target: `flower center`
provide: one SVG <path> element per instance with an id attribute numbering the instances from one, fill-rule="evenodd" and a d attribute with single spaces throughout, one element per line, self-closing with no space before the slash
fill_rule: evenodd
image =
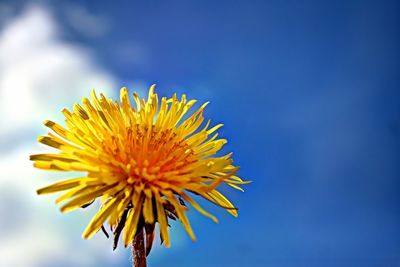
<path id="1" fill-rule="evenodd" d="M 176 133 L 175 129 L 158 130 L 153 127 L 141 127 L 137 125 L 126 130 L 126 136 L 118 138 L 114 136 L 111 137 L 111 141 L 102 147 L 119 165 L 115 167 L 119 177 L 126 180 L 129 184 L 133 184 L 139 182 L 146 184 L 153 184 L 162 181 L 170 180 L 177 176 L 185 173 L 185 167 L 194 161 L 189 158 L 194 154 L 192 150 L 185 140 Z M 127 140 L 123 145 L 120 140 Z"/>

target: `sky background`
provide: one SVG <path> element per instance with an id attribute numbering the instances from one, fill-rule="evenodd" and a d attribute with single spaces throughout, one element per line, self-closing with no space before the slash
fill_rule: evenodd
<path id="1" fill-rule="evenodd" d="M 200 102 L 211 101 L 205 115 L 216 123 L 225 123 L 220 134 L 230 140 L 224 151 L 234 151 L 235 163 L 241 166 L 240 177 L 253 181 L 243 193 L 224 188 L 224 192 L 239 208 L 239 217 L 235 219 L 221 209 L 202 203 L 221 220 L 216 224 L 195 212 L 188 213 L 198 239 L 194 244 L 179 224 L 172 225 L 172 247 L 168 249 L 157 244 L 148 259 L 149 267 L 175 266 L 250 266 L 297 267 L 342 266 L 361 267 L 400 266 L 400 27 L 400 3 L 395 1 L 96 1 L 0 1 L 0 267 L 105 266 L 131 266 L 130 251 L 121 248 L 112 253 L 110 240 L 99 234 L 87 242 L 80 236 L 96 209 L 61 214 L 53 203 L 54 196 L 36 196 L 34 189 L 66 176 L 35 170 L 28 160 L 29 154 L 42 152 L 46 149 L 36 143 L 36 137 L 47 132 L 41 123 L 46 119 L 62 121 L 60 109 L 70 107 L 94 88 L 116 98 L 121 85 L 137 91 L 143 96 L 150 85 L 156 82 L 159 95 L 186 94 Z"/>

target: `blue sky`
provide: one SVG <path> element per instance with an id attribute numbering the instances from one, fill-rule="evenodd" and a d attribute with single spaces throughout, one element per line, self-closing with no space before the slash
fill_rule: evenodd
<path id="1" fill-rule="evenodd" d="M 395 1 L 217 1 L 128 1 L 124 2 L 102 1 L 41 1 L 34 4 L 51 17 L 57 28 L 54 40 L 87 61 L 77 64 L 92 75 L 83 85 L 91 87 L 98 76 L 114 96 L 122 85 L 139 91 L 156 82 L 159 94 L 186 93 L 192 98 L 212 102 L 205 114 L 216 123 L 225 123 L 220 135 L 229 139 L 226 151 L 233 151 L 236 164 L 241 165 L 240 176 L 254 181 L 242 194 L 226 188 L 225 192 L 239 206 L 239 219 L 232 218 L 219 209 L 208 206 L 220 219 L 220 224 L 216 225 L 194 212 L 189 213 L 199 240 L 195 243 L 191 242 L 178 224 L 173 226 L 176 235 L 171 249 L 158 248 L 149 258 L 149 266 L 271 266 L 278 267 L 301 266 L 396 266 L 400 264 L 400 225 L 399 202 L 400 146 L 399 63 L 400 31 L 399 3 Z M 23 16 L 31 4 L 25 1 L 3 1 L 0 10 L 4 14 L 0 30 L 5 31 L 13 19 Z M 90 88 L 73 88 L 75 94 L 58 105 L 69 105 L 88 93 Z M 31 128 L 17 141 L 28 145 L 43 128 Z M 78 239 L 87 221 L 75 222 L 77 231 L 70 230 L 66 235 L 75 235 L 81 250 L 86 248 Z M 129 266 L 129 252 L 114 255 L 123 259 L 111 262 L 117 266 Z M 80 80 L 76 72 L 64 72 L 67 79 Z M 6 154 L 5 142 L 0 142 L 0 153 Z M 50 108 L 39 114 L 56 116 Z M 66 266 L 81 266 L 66 259 Z M 36 35 L 44 28 L 31 28 Z M 93 266 L 103 266 L 101 262 L 94 262 Z M 34 198 L 40 203 L 49 201 Z M 50 260 L 47 266 L 56 266 Z"/>

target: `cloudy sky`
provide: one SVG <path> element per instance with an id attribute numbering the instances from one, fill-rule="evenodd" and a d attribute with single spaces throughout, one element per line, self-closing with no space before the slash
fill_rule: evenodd
<path id="1" fill-rule="evenodd" d="M 60 110 L 87 96 L 92 87 L 114 97 L 122 85 L 143 94 L 148 86 L 156 82 L 159 94 L 185 93 L 201 102 L 212 100 L 206 115 L 225 125 L 220 134 L 230 140 L 226 151 L 233 151 L 236 163 L 241 166 L 240 176 L 254 181 L 243 194 L 229 190 L 225 192 L 239 207 L 239 218 L 235 219 L 219 210 L 207 205 L 221 220 L 217 226 L 194 212 L 189 213 L 199 241 L 192 243 L 179 225 L 173 225 L 172 247 L 167 249 L 157 245 L 149 258 L 150 266 L 357 266 L 396 266 L 400 264 L 400 216 L 399 212 L 400 168 L 399 48 L 400 44 L 398 4 L 390 1 L 328 1 L 322 4 L 318 1 L 287 1 L 278 3 L 271 1 L 219 1 L 179 1 L 152 3 L 113 3 L 109 1 L 0 1 L 0 266 L 130 266 L 130 251 L 121 249 L 112 253 L 110 241 L 100 234 L 88 241 L 81 240 L 81 234 L 94 210 L 86 210 L 62 215 L 53 203 L 54 196 L 37 197 L 34 189 L 66 175 L 50 174 L 33 169 L 28 159 L 29 154 L 46 150 L 36 143 L 36 137 L 47 132 L 41 124 L 46 119 L 62 121 Z"/>
<path id="2" fill-rule="evenodd" d="M 73 218 L 66 218 L 67 222 L 57 225 L 53 223 L 59 216 L 36 198 L 34 188 L 51 179 L 46 179 L 47 175 L 33 170 L 31 164 L 27 159 L 29 153 L 39 149 L 34 142 L 36 133 L 44 130 L 40 125 L 45 117 L 61 118 L 57 113 L 65 104 L 84 95 L 82 88 L 98 87 L 108 90 L 114 86 L 115 81 L 113 76 L 100 68 L 82 47 L 60 40 L 59 36 L 61 29 L 51 12 L 42 5 L 29 5 L 14 16 L 9 17 L 2 26 L 0 36 L 0 92 L 1 96 L 0 103 L 0 167 L 2 171 L 0 175 L 0 229 L 0 258 L 1 266 L 55 266 L 55 261 L 64 260 L 66 266 L 75 265 L 95 266 L 96 262 L 90 254 L 79 246 L 80 242 L 65 233 L 76 225 Z M 88 250 L 105 251 L 97 255 L 106 262 L 116 262 L 119 257 L 109 257 L 107 246 L 100 241 L 88 244 Z M 7 5 L 0 8 L 5 11 Z M 72 252 L 75 256 L 70 258 Z"/>

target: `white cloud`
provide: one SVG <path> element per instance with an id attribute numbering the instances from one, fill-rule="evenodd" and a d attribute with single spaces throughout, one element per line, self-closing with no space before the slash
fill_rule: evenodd
<path id="1" fill-rule="evenodd" d="M 28 159 L 29 154 L 44 150 L 38 145 L 28 145 L 24 142 L 32 142 L 31 131 L 37 131 L 44 119 L 56 119 L 61 117 L 59 111 L 64 107 L 68 107 L 83 96 L 87 96 L 92 87 L 109 94 L 112 88 L 117 89 L 112 75 L 98 67 L 85 49 L 66 43 L 59 38 L 60 29 L 48 10 L 40 6 L 29 6 L 22 14 L 7 21 L 0 30 L 0 140 L 0 216 L 0 266 L 58 266 L 61 259 L 67 261 L 69 266 L 97 266 L 100 260 L 109 265 L 113 265 L 126 258 L 112 255 L 110 242 L 101 236 L 96 236 L 95 240 L 78 242 L 80 235 L 90 218 L 89 212 L 83 212 L 78 216 L 60 215 L 55 206 L 46 199 L 41 199 L 34 194 L 36 188 L 49 182 L 49 174 L 34 169 Z M 29 137 L 22 135 L 27 132 Z M 54 173 L 50 175 L 54 180 Z"/>
<path id="2" fill-rule="evenodd" d="M 11 134 L 17 130 L 28 129 L 40 122 L 48 116 L 50 112 L 58 111 L 65 106 L 70 106 L 71 102 L 75 101 L 88 94 L 92 87 L 107 92 L 114 84 L 112 76 L 96 66 L 94 61 L 84 49 L 61 41 L 58 37 L 59 29 L 47 10 L 38 6 L 31 6 L 20 16 L 10 21 L 0 34 L 0 135 Z"/>
<path id="3" fill-rule="evenodd" d="M 75 30 L 87 36 L 92 37 L 99 37 L 105 35 L 111 29 L 111 24 L 109 20 L 106 16 L 102 15 L 95 15 L 91 13 L 85 8 L 82 6 L 70 3 L 70 4 L 65 5 L 64 10 L 65 15 L 68 22 Z"/>
<path id="4" fill-rule="evenodd" d="M 44 261 L 48 255 L 55 255 L 60 253 L 60 249 L 66 245 L 59 242 L 63 240 L 55 239 L 49 235 L 48 229 L 44 228 L 38 228 L 37 225 L 27 222 L 27 225 L 7 238 L 2 238 L 0 245 L 0 254 L 2 266 L 13 266 L 17 267 L 30 266 L 38 266 L 37 261 Z"/>

